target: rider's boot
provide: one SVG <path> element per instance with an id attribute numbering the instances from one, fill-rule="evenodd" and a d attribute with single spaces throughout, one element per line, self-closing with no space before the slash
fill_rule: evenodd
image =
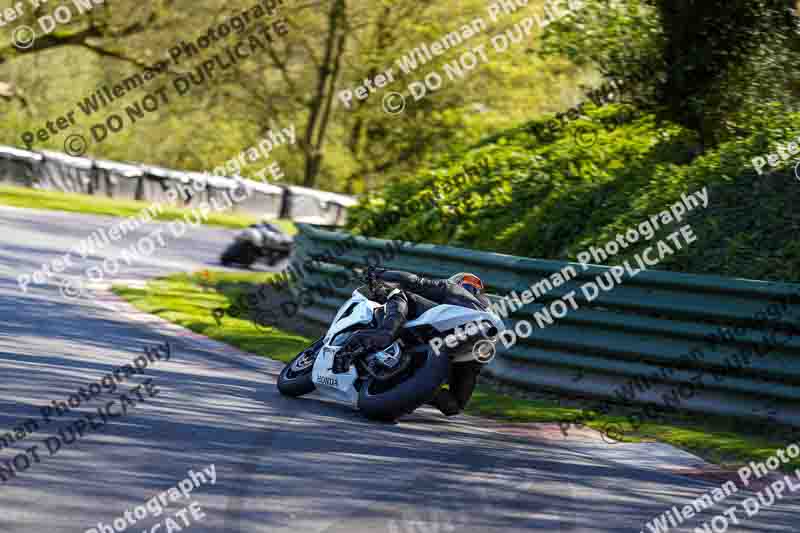
<path id="1" fill-rule="evenodd" d="M 434 396 L 428 403 L 428 404 L 438 408 L 445 416 L 453 416 L 459 414 L 462 410 L 454 395 L 448 389 L 439 389 Z"/>

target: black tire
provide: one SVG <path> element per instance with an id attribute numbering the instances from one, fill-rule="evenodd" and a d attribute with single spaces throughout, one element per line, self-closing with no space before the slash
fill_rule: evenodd
<path id="1" fill-rule="evenodd" d="M 254 263 L 258 255 L 256 249 L 248 241 L 235 240 L 223 253 L 220 260 L 223 265 L 227 265 L 233 263 L 241 264 L 248 267 Z"/>
<path id="2" fill-rule="evenodd" d="M 398 385 L 384 392 L 373 392 L 372 388 L 376 383 L 374 378 L 367 380 L 362 386 L 359 392 L 358 408 L 366 417 L 374 420 L 391 421 L 413 411 L 431 399 L 440 386 L 448 377 L 450 362 L 446 355 L 437 355 L 427 346 L 415 350 L 420 361 L 412 376 Z"/>
<path id="3" fill-rule="evenodd" d="M 316 353 L 322 345 L 323 339 L 319 339 L 308 348 L 300 353 L 285 366 L 278 377 L 277 388 L 282 395 L 293 397 L 298 397 L 309 393 L 315 390 L 315 386 L 312 380 L 313 363 L 305 370 L 301 372 L 295 372 L 293 369 L 297 360 L 310 352 L 314 352 L 314 360 L 316 357 Z"/>

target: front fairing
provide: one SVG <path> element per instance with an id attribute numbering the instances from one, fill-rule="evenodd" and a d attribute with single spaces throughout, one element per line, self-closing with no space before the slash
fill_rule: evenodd
<path id="1" fill-rule="evenodd" d="M 325 337 L 325 344 L 329 344 L 334 337 L 339 333 L 355 325 L 360 324 L 368 325 L 372 322 L 374 315 L 374 310 L 381 305 L 371 301 L 356 289 L 349 300 L 344 303 L 339 309 Z"/>
<path id="2" fill-rule="evenodd" d="M 322 396 L 346 402 L 355 407 L 357 406 L 358 392 L 355 388 L 355 384 L 359 377 L 356 368 L 352 365 L 346 373 L 333 374 L 332 369 L 334 357 L 343 347 L 345 343 L 337 342 L 337 346 L 333 344 L 334 339 L 343 332 L 354 329 L 354 326 L 369 327 L 374 317 L 374 310 L 381 305 L 369 300 L 357 289 L 353 293 L 350 299 L 341 306 L 324 338 L 324 343 L 316 359 L 312 374 L 313 381 L 317 389 Z"/>

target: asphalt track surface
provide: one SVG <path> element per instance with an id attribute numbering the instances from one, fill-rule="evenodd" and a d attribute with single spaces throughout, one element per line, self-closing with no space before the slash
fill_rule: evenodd
<path id="1" fill-rule="evenodd" d="M 159 518 L 147 517 L 123 530 L 143 532 L 170 516 L 183 531 L 200 532 L 492 532 L 640 532 L 645 523 L 674 505 L 681 507 L 718 484 L 674 474 L 674 467 L 695 465 L 693 457 L 659 444 L 608 444 L 599 439 L 539 433 L 521 437 L 502 425 L 464 416 L 447 419 L 426 407 L 392 425 L 371 423 L 346 406 L 311 399 L 289 399 L 279 396 L 275 383 L 281 364 L 218 349 L 210 344 L 109 309 L 91 300 L 66 301 L 55 285 L 34 286 L 25 295 L 17 289 L 16 277 L 67 251 L 96 226 L 112 224 L 112 218 L 0 207 L 0 436 L 27 418 L 38 418 L 40 406 L 61 399 L 143 354 L 143 346 L 169 341 L 172 347 L 171 360 L 156 362 L 120 388 L 124 390 L 150 377 L 160 393 L 50 457 L 42 441 L 78 415 L 67 414 L 0 452 L 0 465 L 32 445 L 38 445 L 41 461 L 0 486 L 0 532 L 40 533 L 85 532 L 100 522 L 109 523 L 187 477 L 187 471 L 215 465 L 217 483 L 203 485 L 190 494 L 206 516 L 188 527 L 175 516 L 189 501 L 176 501 Z M 128 269 L 118 277 L 134 280 L 168 272 L 218 268 L 217 256 L 234 231 L 199 227 L 143 265 Z M 780 502 L 728 531 L 796 532 L 799 514 L 797 500 Z M 749 494 L 741 492 L 672 531 L 688 532 Z M 104 402 L 97 398 L 76 411 L 89 414 Z M 118 250 L 97 252 L 98 259 Z"/>

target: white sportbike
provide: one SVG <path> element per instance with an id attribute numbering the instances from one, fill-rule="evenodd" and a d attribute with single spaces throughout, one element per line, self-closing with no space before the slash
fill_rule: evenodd
<path id="1" fill-rule="evenodd" d="M 277 385 L 280 392 L 288 396 L 298 397 L 316 390 L 324 397 L 348 403 L 370 419 L 393 420 L 416 409 L 431 399 L 441 385 L 447 380 L 451 364 L 474 361 L 484 364 L 489 363 L 494 355 L 498 334 L 506 329 L 502 319 L 488 310 L 482 311 L 451 305 L 438 305 L 405 324 L 397 341 L 378 352 L 363 354 L 353 358 L 345 373 L 332 373 L 334 358 L 345 346 L 356 331 L 374 327 L 381 321 L 384 306 L 370 299 L 375 287 L 371 284 L 357 288 L 338 311 L 327 333 L 287 364 L 280 374 Z"/>

